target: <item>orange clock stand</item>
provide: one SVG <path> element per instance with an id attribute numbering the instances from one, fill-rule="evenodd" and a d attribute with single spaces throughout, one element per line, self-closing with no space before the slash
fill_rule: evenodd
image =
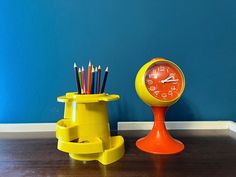
<path id="1" fill-rule="evenodd" d="M 146 137 L 140 138 L 140 139 L 136 141 L 136 146 L 143 151 L 156 154 L 174 154 L 180 152 L 184 149 L 184 144 L 181 142 L 173 138 L 172 137 L 167 130 L 164 122 L 166 110 L 169 108 L 167 107 L 152 107 L 152 109 L 154 116 L 154 124 L 152 129 Z"/>
<path id="2" fill-rule="evenodd" d="M 168 60 L 161 58 L 154 58 L 142 66 L 138 73 L 135 80 L 135 85 L 136 91 L 141 100 L 145 102 L 152 109 L 154 116 L 154 124 L 152 129 L 146 137 L 141 138 L 136 141 L 136 146 L 143 151 L 156 154 L 174 154 L 180 152 L 184 149 L 184 144 L 181 142 L 175 139 L 170 135 L 165 126 L 165 114 L 169 106 L 170 106 L 177 102 L 181 96 L 184 90 L 185 84 L 185 80 L 184 75 L 180 68 L 174 63 Z"/>

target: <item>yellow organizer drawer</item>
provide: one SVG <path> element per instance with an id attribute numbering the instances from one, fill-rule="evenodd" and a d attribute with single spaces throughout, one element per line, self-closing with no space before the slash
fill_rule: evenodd
<path id="1" fill-rule="evenodd" d="M 73 140 L 78 139 L 78 126 L 74 125 L 70 125 L 70 121 L 65 119 L 63 119 L 59 121 L 56 124 L 56 136 L 58 140 L 66 141 L 68 142 Z"/>
<path id="2" fill-rule="evenodd" d="M 67 142 L 60 140 L 58 142 L 58 146 L 57 148 L 62 151 L 65 152 L 77 154 L 87 154 L 98 153 L 103 152 L 103 146 L 102 142 L 100 138 L 96 138 L 91 142 Z"/>
<path id="3" fill-rule="evenodd" d="M 114 136 L 112 137 L 111 138 L 111 147 L 110 149 L 106 149 L 103 153 L 101 153 L 98 159 L 102 164 L 106 165 L 114 162 L 121 158 L 124 154 L 124 140 L 122 136 Z"/>

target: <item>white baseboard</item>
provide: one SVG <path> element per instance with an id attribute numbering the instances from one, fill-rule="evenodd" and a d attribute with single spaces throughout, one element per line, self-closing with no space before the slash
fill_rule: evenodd
<path id="1" fill-rule="evenodd" d="M 231 131 L 236 132 L 236 122 L 230 121 L 229 128 Z"/>
<path id="2" fill-rule="evenodd" d="M 17 123 L 15 124 L 0 124 L 0 133 L 3 132 L 9 132 L 7 133 L 16 132 L 55 132 L 56 128 L 56 124 L 54 123 Z"/>
<path id="3" fill-rule="evenodd" d="M 199 130 L 206 129 L 228 129 L 232 131 L 236 132 L 236 122 L 230 121 L 178 121 L 174 121 L 172 122 L 166 122 L 166 125 L 167 129 L 172 130 L 194 130 L 201 129 Z M 7 132 L 5 133 L 24 132 L 55 132 L 56 127 L 55 123 L 27 123 L 23 124 L 21 123 L 19 124 L 0 124 L 0 133 Z M 118 122 L 118 130 L 151 130 L 153 125 L 153 122 L 140 122 L 136 121 L 134 122 Z"/>
<path id="4" fill-rule="evenodd" d="M 167 122 L 169 121 L 165 122 L 167 129 L 172 130 L 201 130 L 206 129 L 204 130 L 223 129 L 228 129 L 232 131 L 236 132 L 236 123 L 232 121 L 175 121 Z M 151 130 L 153 126 L 153 122 L 140 122 L 136 121 L 134 122 L 118 122 L 118 130 Z"/>

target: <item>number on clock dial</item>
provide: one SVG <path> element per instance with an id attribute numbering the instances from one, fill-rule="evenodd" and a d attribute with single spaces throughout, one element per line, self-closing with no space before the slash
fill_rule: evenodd
<path id="1" fill-rule="evenodd" d="M 145 84 L 150 94 L 156 98 L 160 100 L 166 100 L 166 101 L 175 99 L 181 94 L 183 85 L 183 77 L 181 71 L 174 65 L 170 63 L 166 62 L 162 61 L 164 62 L 159 62 L 155 63 L 149 67 L 146 73 L 145 78 Z"/>

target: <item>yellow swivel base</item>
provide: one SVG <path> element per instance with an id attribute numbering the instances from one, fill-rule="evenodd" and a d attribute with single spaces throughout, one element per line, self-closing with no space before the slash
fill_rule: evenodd
<path id="1" fill-rule="evenodd" d="M 115 136 L 111 137 L 111 148 L 103 151 L 104 152 L 99 153 L 87 154 L 77 154 L 69 153 L 70 157 L 76 160 L 85 161 L 97 160 L 104 165 L 106 165 L 114 162 L 120 159 L 124 154 L 124 140 L 122 136 Z"/>
<path id="2" fill-rule="evenodd" d="M 120 99 L 118 95 L 99 94 L 85 95 L 79 95 L 73 92 L 65 94 L 66 96 L 57 97 L 59 102 L 64 102 L 65 104 L 64 118 L 58 121 L 56 125 L 56 136 L 58 140 L 58 149 L 64 152 L 69 153 L 70 157 L 76 160 L 85 161 L 97 160 L 101 163 L 105 165 L 112 163 L 120 159 L 124 154 L 124 140 L 122 136 L 110 136 L 110 132 L 109 128 L 107 108 L 106 102 L 115 100 Z"/>

